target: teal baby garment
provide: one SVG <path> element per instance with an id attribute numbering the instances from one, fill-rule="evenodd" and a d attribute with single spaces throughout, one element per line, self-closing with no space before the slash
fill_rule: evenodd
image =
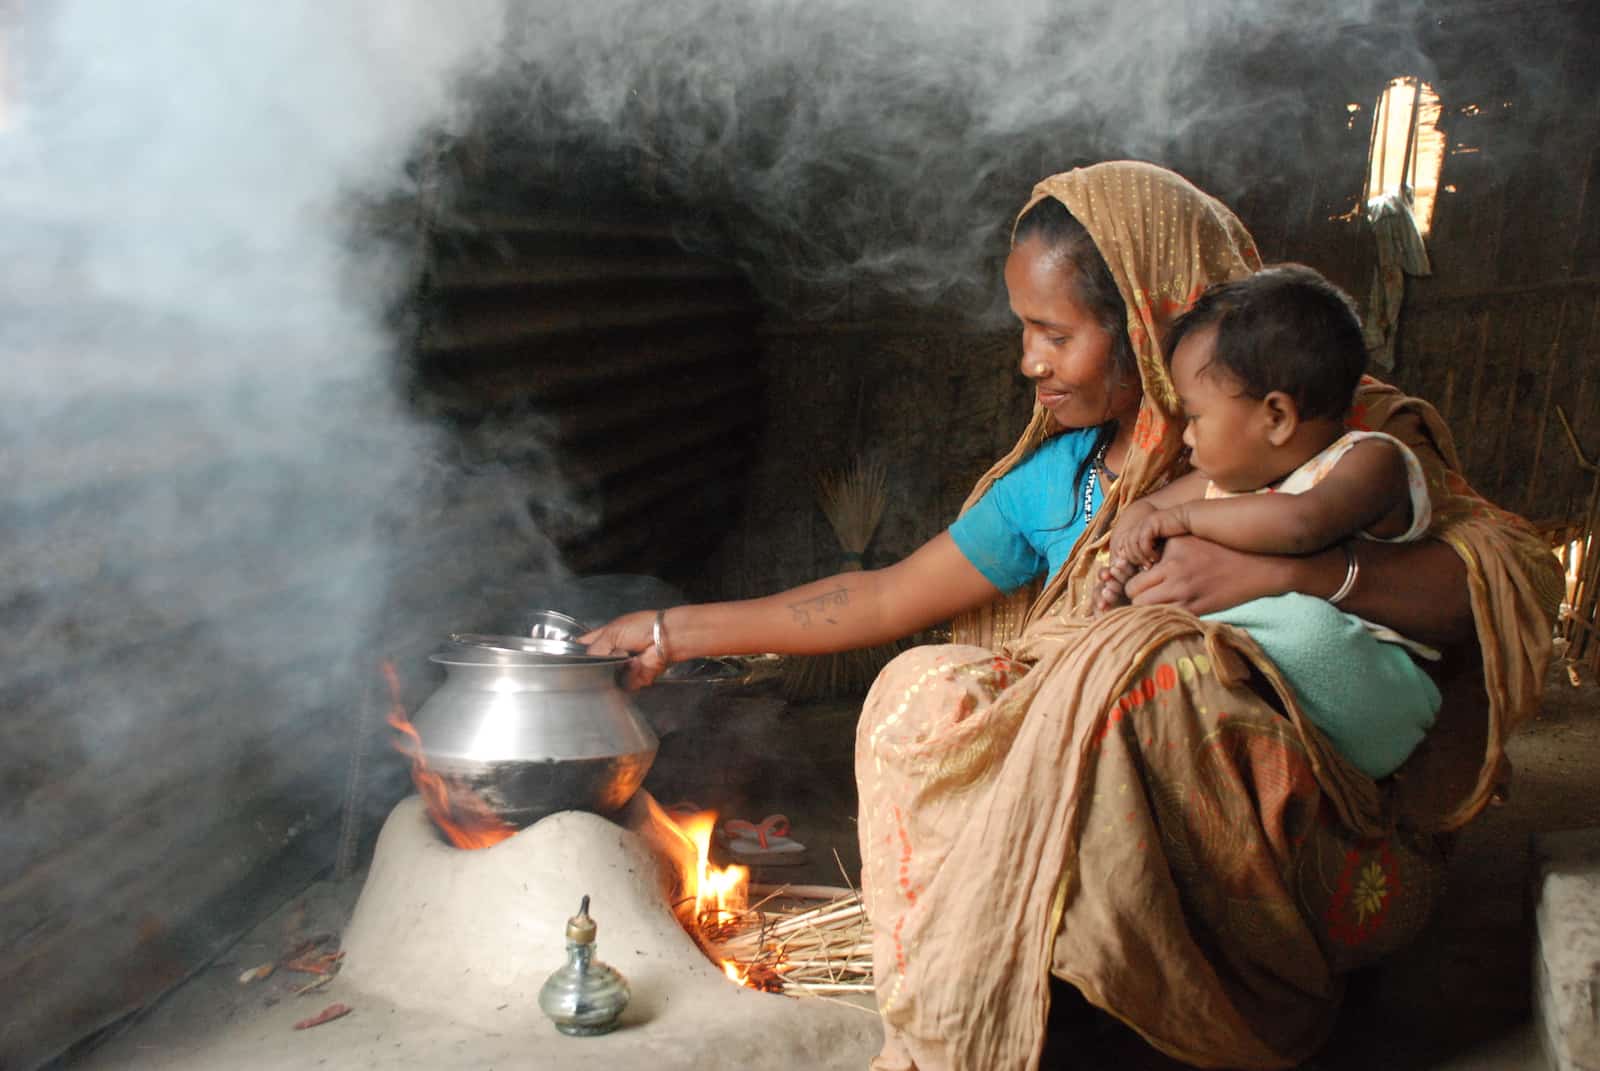
<path id="1" fill-rule="evenodd" d="M 1359 619 L 1317 598 L 1296 593 L 1258 599 L 1205 617 L 1245 629 L 1275 663 L 1294 690 L 1303 710 L 1348 760 L 1375 779 L 1389 775 L 1403 763 L 1433 724 L 1443 698 L 1433 681 L 1401 646 L 1375 638 Z"/>

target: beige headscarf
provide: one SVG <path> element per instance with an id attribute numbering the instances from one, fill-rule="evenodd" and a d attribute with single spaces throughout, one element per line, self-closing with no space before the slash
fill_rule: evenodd
<path id="1" fill-rule="evenodd" d="M 964 616 L 955 623 L 956 640 L 990 646 L 1016 635 L 1026 621 L 1067 593 L 1066 608 L 1083 611 L 1092 585 L 1088 580 L 1099 543 L 1103 543 L 1118 507 L 1152 491 L 1168 478 L 1182 447 L 1177 399 L 1160 345 L 1169 323 L 1212 284 L 1246 276 L 1262 266 L 1252 237 L 1228 208 L 1174 172 L 1140 161 L 1104 162 L 1053 176 L 1038 183 L 1018 219 L 1046 197 L 1058 199 L 1087 230 L 1114 277 L 1127 310 L 1127 329 L 1137 361 L 1143 392 L 1132 447 L 1118 480 L 1109 488 L 1106 505 L 1080 541 L 1066 567 L 1043 590 L 1026 590 L 989 608 Z M 970 508 L 999 479 L 1060 429 L 1049 412 L 1036 404 L 1032 419 L 1016 445 L 981 477 L 963 508 Z"/>

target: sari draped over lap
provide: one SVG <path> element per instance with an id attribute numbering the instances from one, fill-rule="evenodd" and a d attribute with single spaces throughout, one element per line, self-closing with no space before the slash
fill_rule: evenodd
<path id="1" fill-rule="evenodd" d="M 1436 511 L 1430 534 L 1453 548 L 1466 566 L 1479 649 L 1450 656 L 1440 676 L 1446 705 L 1429 737 L 1396 776 L 1376 784 L 1342 758 L 1303 714 L 1286 682 L 1246 632 L 1168 607 L 1124 608 L 1093 619 L 1087 615 L 1099 555 L 1118 507 L 1173 476 L 1181 450 L 1176 400 L 1155 340 L 1205 286 L 1260 267 L 1250 236 L 1227 209 L 1177 176 L 1150 165 L 1114 162 L 1050 178 L 1034 194 L 1060 198 L 1092 234 L 1122 290 L 1145 391 L 1129 461 L 1066 565 L 1044 588 L 957 623 L 957 643 L 905 652 L 880 675 L 866 701 L 856 741 L 864 895 L 873 923 L 877 996 L 887 1036 L 879 1071 L 1036 1068 L 1042 1050 L 1052 972 L 1169 1055 L 1200 1067 L 1285 1068 L 1305 1059 L 1327 1036 L 1342 992 L 1341 975 L 1402 945 L 1420 929 L 1441 883 L 1440 835 L 1469 822 L 1505 778 L 1505 736 L 1537 707 L 1561 579 L 1554 557 L 1521 522 L 1480 500 L 1463 481 L 1447 430 L 1431 407 L 1371 379 L 1363 382 L 1347 423 L 1396 435 L 1422 459 Z M 1051 433 L 1048 414 L 1038 411 L 1018 446 L 981 479 L 968 505 Z"/>

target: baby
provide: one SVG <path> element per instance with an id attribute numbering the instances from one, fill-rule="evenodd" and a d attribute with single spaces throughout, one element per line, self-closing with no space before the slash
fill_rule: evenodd
<path id="1" fill-rule="evenodd" d="M 1430 504 L 1420 464 L 1410 449 L 1389 435 L 1345 430 L 1344 418 L 1364 370 L 1366 355 L 1359 317 L 1345 294 L 1307 266 L 1281 265 L 1211 289 L 1173 325 L 1168 338 L 1171 372 L 1187 419 L 1183 437 L 1196 470 L 1126 508 L 1112 531 L 1109 568 L 1096 607 L 1101 611 L 1124 601 L 1122 585 L 1137 569 L 1155 564 L 1164 539 L 1188 533 L 1242 551 L 1276 554 L 1308 554 L 1356 537 L 1397 543 L 1421 538 L 1431 520 Z M 1441 705 L 1438 689 L 1412 656 L 1436 661 L 1438 652 L 1337 609 L 1359 581 L 1354 545 L 1344 543 L 1349 566 L 1344 583 L 1325 600 L 1293 594 L 1260 599 L 1206 617 L 1246 628 L 1291 684 L 1304 711 L 1347 759 L 1376 779 L 1393 772 L 1420 742 Z"/>

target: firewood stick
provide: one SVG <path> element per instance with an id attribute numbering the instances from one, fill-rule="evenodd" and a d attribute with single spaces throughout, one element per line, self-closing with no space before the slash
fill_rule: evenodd
<path id="1" fill-rule="evenodd" d="M 800 991 L 794 994 L 797 998 L 803 998 L 826 1002 L 855 1010 L 861 1013 L 874 1017 L 880 1016 L 879 1010 L 872 1004 L 863 1004 L 837 996 L 832 996 L 824 994 L 816 994 Z"/>
<path id="2" fill-rule="evenodd" d="M 784 897 L 811 900 L 834 900 L 857 895 L 855 890 L 843 887 L 826 885 L 752 884 L 749 888 L 750 895 L 760 897 Z"/>
<path id="3" fill-rule="evenodd" d="M 312 981 L 293 990 L 292 995 L 297 996 L 301 996 L 321 988 L 327 985 L 333 981 L 335 975 L 329 974 Z"/>
<path id="4" fill-rule="evenodd" d="M 863 914 L 861 906 L 857 903 L 829 909 L 819 908 L 784 918 L 773 926 L 773 932 L 792 929 L 809 925 L 820 926 L 835 920 L 854 916 L 859 917 Z"/>

